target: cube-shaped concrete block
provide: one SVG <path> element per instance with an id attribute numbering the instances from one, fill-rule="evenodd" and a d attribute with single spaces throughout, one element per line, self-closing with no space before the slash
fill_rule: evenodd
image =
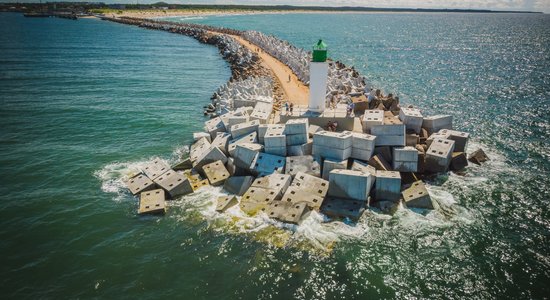
<path id="1" fill-rule="evenodd" d="M 376 146 L 397 146 L 395 147 L 401 146 L 405 146 L 406 144 L 406 136 L 404 135 L 378 135 L 376 139 Z"/>
<path id="2" fill-rule="evenodd" d="M 339 160 L 343 160 L 347 159 L 351 157 L 352 151 L 352 147 L 347 148 L 345 149 L 341 149 L 325 147 L 320 145 L 316 145 L 314 142 L 312 149 L 312 154 L 315 156 L 319 156 L 325 158 L 329 158 Z"/>
<path id="3" fill-rule="evenodd" d="M 321 127 L 316 125 L 310 124 L 308 128 L 308 134 L 309 138 L 312 138 L 315 133 L 324 130 Z"/>
<path id="4" fill-rule="evenodd" d="M 210 142 L 205 138 L 201 138 L 192 145 L 191 144 L 190 151 L 190 158 L 192 162 L 195 162 L 203 153 L 205 151 L 211 146 Z"/>
<path id="5" fill-rule="evenodd" d="M 377 136 L 377 138 L 380 136 L 405 136 L 406 129 L 404 124 L 385 124 L 381 125 L 376 125 L 371 128 L 371 134 Z"/>
<path id="6" fill-rule="evenodd" d="M 323 165 L 322 174 L 322 178 L 326 180 L 329 180 L 329 175 L 332 170 L 339 169 L 347 169 L 348 161 L 347 159 L 343 160 L 336 160 L 328 158 L 324 160 Z"/>
<path id="7" fill-rule="evenodd" d="M 167 192 L 171 199 L 181 195 L 185 195 L 191 193 L 194 191 L 190 181 L 185 175 L 176 172 L 172 170 L 169 170 L 158 177 L 153 181 L 157 184 Z"/>
<path id="8" fill-rule="evenodd" d="M 257 175 L 262 176 L 268 175 L 274 173 L 284 173 L 286 158 L 282 156 L 280 156 L 264 153 L 260 153 L 257 157 L 254 163 L 253 161 L 252 172 Z"/>
<path id="9" fill-rule="evenodd" d="M 149 178 L 145 175 L 144 174 L 140 174 L 138 175 L 133 177 L 127 180 L 125 183 L 127 187 L 133 195 L 136 195 L 141 193 L 141 192 L 150 190 L 155 188 L 155 183 Z"/>
<path id="10" fill-rule="evenodd" d="M 154 189 L 156 190 L 146 191 L 141 193 L 140 196 L 138 214 L 163 214 L 166 212 L 165 199 L 165 193 L 163 189 Z"/>
<path id="11" fill-rule="evenodd" d="M 463 152 L 453 152 L 450 167 L 451 170 L 455 171 L 459 171 L 463 169 L 468 166 L 468 161 L 465 153 Z"/>
<path id="12" fill-rule="evenodd" d="M 321 168 L 318 162 L 310 155 L 303 156 L 292 156 L 286 157 L 285 173 L 294 176 L 300 172 L 312 175 L 318 177 L 320 176 Z"/>
<path id="13" fill-rule="evenodd" d="M 287 146 L 287 156 L 298 156 L 311 155 L 312 153 L 312 147 L 313 143 L 312 140 L 307 140 L 309 141 L 301 145 L 299 145 Z"/>
<path id="14" fill-rule="evenodd" d="M 453 118 L 452 115 L 438 115 L 434 116 L 424 117 L 422 127 L 426 129 L 427 130 L 429 134 L 436 132 L 437 132 L 442 129 L 453 129 L 452 122 Z"/>
<path id="15" fill-rule="evenodd" d="M 337 169 L 331 171 L 329 177 L 329 187 L 328 196 L 350 199 L 361 201 L 367 201 L 374 178 L 371 174 L 358 171 Z"/>
<path id="16" fill-rule="evenodd" d="M 384 117 L 384 111 L 382 110 L 365 110 L 365 112 L 363 116 L 362 115 L 362 120 L 363 130 L 366 132 L 370 132 L 371 128 L 376 125 L 383 125 Z"/>
<path id="17" fill-rule="evenodd" d="M 306 133 L 302 134 L 287 134 L 286 137 L 286 145 L 288 146 L 297 145 L 301 145 L 308 142 L 308 134 Z"/>
<path id="18" fill-rule="evenodd" d="M 428 148 L 430 147 L 432 142 L 436 139 L 450 139 L 450 135 L 449 132 L 443 132 L 439 131 L 441 132 L 436 132 L 431 134 L 426 140 L 426 144 Z"/>
<path id="19" fill-rule="evenodd" d="M 368 164 L 375 168 L 376 170 L 380 170 L 387 171 L 391 170 L 392 168 L 388 162 L 380 155 L 374 155 L 368 162 Z"/>
<path id="20" fill-rule="evenodd" d="M 375 189 L 376 200 L 379 201 L 385 200 L 390 201 L 396 201 L 400 198 L 401 190 L 401 177 L 399 171 L 384 171 L 378 170 L 376 174 Z"/>
<path id="21" fill-rule="evenodd" d="M 258 144 L 252 144 L 245 143 L 241 144 L 237 144 L 233 156 L 235 166 L 244 169 L 249 170 L 259 154 L 261 149 Z"/>
<path id="22" fill-rule="evenodd" d="M 202 168 L 211 186 L 217 186 L 222 185 L 225 181 L 230 175 L 222 161 L 217 161 L 206 165 Z"/>
<path id="23" fill-rule="evenodd" d="M 223 132 L 226 130 L 223 122 L 221 118 L 220 117 L 216 117 L 205 122 L 204 129 L 204 130 L 210 134 L 211 139 L 214 139 L 219 132 Z"/>
<path id="24" fill-rule="evenodd" d="M 290 119 L 286 122 L 285 131 L 284 133 L 287 135 L 304 134 L 308 135 L 309 123 L 307 118 L 300 118 L 298 119 Z"/>
<path id="25" fill-rule="evenodd" d="M 268 102 L 258 101 L 255 106 L 254 109 L 250 115 L 250 119 L 253 120 L 258 120 L 261 124 L 265 124 L 268 123 L 270 117 L 272 112 L 273 106 L 273 104 Z"/>
<path id="26" fill-rule="evenodd" d="M 455 141 L 455 145 L 454 150 L 456 152 L 465 152 L 467 147 L 470 134 L 465 132 L 462 132 L 454 130 L 453 130 L 444 129 L 439 131 L 439 133 L 448 137 L 448 139 Z"/>
<path id="27" fill-rule="evenodd" d="M 232 115 L 227 117 L 227 123 L 224 123 L 225 127 L 228 129 L 229 133 L 233 133 L 231 132 L 231 128 L 235 125 L 248 122 L 249 120 L 249 116 L 247 115 L 242 115 L 238 116 L 236 115 Z M 224 120 L 224 118 L 221 119 Z"/>
<path id="28" fill-rule="evenodd" d="M 268 128 L 264 136 L 264 144 L 266 148 L 277 148 L 286 147 L 286 137 L 284 133 L 285 127 L 284 125 L 276 125 L 278 126 L 273 126 Z"/>
<path id="29" fill-rule="evenodd" d="M 279 126 L 279 124 L 260 124 L 258 127 L 257 135 L 258 141 L 260 144 L 264 144 L 264 137 L 267 132 L 267 130 L 271 127 Z"/>
<path id="30" fill-rule="evenodd" d="M 354 160 L 351 167 L 351 170 L 358 171 L 365 173 L 369 173 L 370 174 L 374 177 L 376 176 L 376 170 L 374 167 L 364 163 L 357 160 Z"/>
<path id="31" fill-rule="evenodd" d="M 351 156 L 349 157 L 353 158 L 358 159 L 365 161 L 367 161 L 372 157 L 374 149 L 366 150 L 356 148 L 352 148 Z"/>
<path id="32" fill-rule="evenodd" d="M 257 142 L 257 134 L 258 133 L 254 132 L 239 138 L 229 141 L 228 145 L 228 149 L 229 155 L 233 156 L 237 144 L 249 143 L 250 144 L 256 144 Z"/>
<path id="33" fill-rule="evenodd" d="M 201 188 L 209 185 L 209 183 L 208 179 L 203 179 L 205 180 L 200 180 L 192 182 L 191 184 L 193 191 L 196 191 Z"/>
<path id="34" fill-rule="evenodd" d="M 307 190 L 294 186 L 288 188 L 281 201 L 283 202 L 300 203 L 306 203 L 309 209 L 319 211 L 324 199 L 325 194 L 323 196 L 320 190 L 315 193 L 309 190 Z"/>
<path id="35" fill-rule="evenodd" d="M 291 184 L 291 186 L 298 188 L 302 190 L 309 191 L 313 194 L 323 197 L 328 193 L 329 185 L 328 181 L 312 175 L 302 172 L 298 172 L 295 176 Z"/>
<path id="36" fill-rule="evenodd" d="M 276 191 L 269 189 L 251 186 L 245 193 L 242 197 L 240 203 L 240 208 L 246 213 L 250 215 L 254 215 L 263 208 L 271 201 L 275 200 L 277 193 Z"/>
<path id="37" fill-rule="evenodd" d="M 352 135 L 350 131 L 344 132 L 338 132 L 320 131 L 315 133 L 313 137 L 313 146 L 322 147 L 332 149 L 348 149 L 352 147 Z"/>
<path id="38" fill-rule="evenodd" d="M 163 161 L 159 159 L 155 159 L 155 160 L 145 165 L 142 170 L 145 175 L 151 179 L 155 179 L 156 178 L 165 172 L 171 169 L 169 165 Z"/>
<path id="39" fill-rule="evenodd" d="M 399 117 L 401 121 L 405 124 L 406 128 L 412 130 L 417 133 L 420 133 L 423 121 L 423 117 L 419 109 L 402 107 L 399 112 Z"/>
<path id="40" fill-rule="evenodd" d="M 264 153 L 266 153 L 279 156 L 283 156 L 283 157 L 287 155 L 287 147 L 265 147 L 264 149 Z"/>
<path id="41" fill-rule="evenodd" d="M 216 211 L 219 212 L 224 212 L 228 209 L 238 204 L 238 200 L 236 196 L 219 196 L 217 199 Z"/>
<path id="42" fill-rule="evenodd" d="M 455 141 L 444 139 L 434 139 L 426 153 L 425 161 L 426 165 L 425 164 L 426 171 L 434 173 L 447 171 L 451 161 L 452 155 L 454 148 Z"/>
<path id="43" fill-rule="evenodd" d="M 363 133 L 351 132 L 352 136 L 352 148 L 363 150 L 368 150 L 373 151 L 375 147 L 375 142 L 376 136 L 368 134 Z"/>
<path id="44" fill-rule="evenodd" d="M 424 184 L 422 181 L 415 181 L 409 188 L 405 189 L 402 193 L 403 198 L 407 207 L 421 208 L 426 209 L 434 209 L 433 205 L 432 200 Z"/>
<path id="45" fill-rule="evenodd" d="M 193 134 L 193 139 L 195 142 L 204 137 L 205 138 L 210 142 L 212 141 L 210 133 L 202 132 L 196 132 L 194 133 Z"/>
<path id="46" fill-rule="evenodd" d="M 234 140 L 238 138 L 257 131 L 260 124 L 261 123 L 257 120 L 254 120 L 243 123 L 241 123 L 231 126 L 231 134 Z"/>
<path id="47" fill-rule="evenodd" d="M 176 171 L 180 171 L 187 170 L 192 168 L 192 164 L 190 158 L 186 158 L 174 164 L 171 168 Z"/>
<path id="48" fill-rule="evenodd" d="M 409 146 L 414 147 L 420 142 L 419 139 L 419 135 L 417 134 L 406 134 L 406 146 Z"/>
<path id="49" fill-rule="evenodd" d="M 272 190 L 276 192 L 276 197 L 273 199 L 277 200 L 281 199 L 283 195 L 291 184 L 292 178 L 290 175 L 282 174 L 271 174 L 271 175 L 260 177 L 254 180 L 251 187 L 257 187 L 264 188 Z"/>
<path id="50" fill-rule="evenodd" d="M 231 135 L 227 133 L 223 132 L 219 132 L 216 136 L 212 142 L 211 145 L 219 148 L 225 155 L 229 155 L 228 148 L 229 141 L 231 140 Z"/>
<path id="51" fill-rule="evenodd" d="M 407 146 L 405 147 L 397 147 L 393 148 L 393 154 L 392 156 L 394 161 L 412 161 L 417 162 L 418 158 L 418 151 L 413 147 Z"/>
<path id="52" fill-rule="evenodd" d="M 211 146 L 203 152 L 197 159 L 193 164 L 193 168 L 194 168 L 199 171 L 201 170 L 202 166 L 219 160 L 223 162 L 225 164 L 227 161 L 227 156 L 218 148 L 214 146 Z"/>
<path id="53" fill-rule="evenodd" d="M 228 193 L 236 195 L 241 196 L 247 191 L 252 184 L 255 179 L 253 176 L 235 176 L 229 178 L 225 180 L 224 187 L 224 191 L 225 189 Z"/>
<path id="54" fill-rule="evenodd" d="M 333 218 L 348 218 L 352 220 L 356 221 L 360 218 L 364 211 L 366 202 L 364 201 L 359 201 L 334 197 L 329 196 L 325 199 L 321 208 L 321 212 L 326 215 Z"/>
<path id="55" fill-rule="evenodd" d="M 263 210 L 269 217 L 286 223 L 298 224 L 300 221 L 304 213 L 308 212 L 308 208 L 306 203 L 296 203 L 277 201 L 273 201 L 268 204 Z"/>

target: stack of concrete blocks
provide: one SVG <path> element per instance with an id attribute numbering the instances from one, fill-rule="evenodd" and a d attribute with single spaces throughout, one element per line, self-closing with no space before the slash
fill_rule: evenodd
<path id="1" fill-rule="evenodd" d="M 284 202 L 290 202 L 294 204 L 301 203 L 306 203 L 309 209 L 319 211 L 320 208 L 327 194 L 329 187 L 329 182 L 315 176 L 302 172 L 298 172 L 295 176 L 290 187 L 288 188 L 281 201 Z"/>
<path id="2" fill-rule="evenodd" d="M 261 145 L 255 144 L 244 143 L 242 144 L 237 144 L 235 150 L 233 154 L 233 163 L 236 167 L 250 171 L 253 163 L 255 162 L 261 150 Z"/>
<path id="3" fill-rule="evenodd" d="M 466 152 L 470 134 L 466 132 L 462 132 L 454 130 L 443 129 L 438 132 L 438 133 L 445 136 L 449 139 L 455 141 L 454 153 L 455 152 Z"/>
<path id="4" fill-rule="evenodd" d="M 432 142 L 437 139 L 449 139 L 450 135 L 449 132 L 441 130 L 442 131 L 432 133 L 427 139 L 426 142 L 427 147 L 430 147 Z"/>
<path id="5" fill-rule="evenodd" d="M 206 139 L 205 138 L 201 138 L 192 145 L 191 144 L 190 151 L 190 159 L 193 164 L 199 157 L 207 149 L 211 146 L 210 142 Z"/>
<path id="6" fill-rule="evenodd" d="M 384 111 L 382 110 L 375 109 L 373 110 L 365 110 L 365 112 L 362 118 L 362 123 L 363 131 L 369 133 L 371 132 L 371 128 L 374 126 L 379 125 L 383 125 L 384 123 Z"/>
<path id="7" fill-rule="evenodd" d="M 292 156 L 286 157 L 285 173 L 294 176 L 300 172 L 308 174 L 313 176 L 320 177 L 321 168 L 319 163 L 315 160 L 313 156 L 309 155 L 302 156 Z"/>
<path id="8" fill-rule="evenodd" d="M 156 159 L 144 166 L 142 170 L 145 175 L 149 178 L 153 180 L 162 174 L 168 171 L 169 170 L 171 170 L 170 166 L 166 163 L 159 159 Z"/>
<path id="9" fill-rule="evenodd" d="M 212 137 L 211 137 L 210 133 L 204 132 L 196 132 L 194 133 L 193 134 L 193 138 L 194 142 L 195 142 L 202 138 L 206 138 L 210 143 L 212 141 Z"/>
<path id="10" fill-rule="evenodd" d="M 233 139 L 237 139 L 240 137 L 253 133 L 257 132 L 260 121 L 258 120 L 252 120 L 247 122 L 243 123 L 236 124 L 232 126 L 231 127 L 231 134 Z"/>
<path id="11" fill-rule="evenodd" d="M 267 124 L 271 115 L 273 108 L 273 103 L 269 102 L 258 101 L 255 106 L 250 116 L 251 121 L 252 120 L 257 120 L 262 124 Z"/>
<path id="12" fill-rule="evenodd" d="M 418 162 L 419 154 L 415 147 L 405 146 L 407 147 L 397 147 L 393 148 L 393 170 L 403 172 L 417 172 L 418 166 Z"/>
<path id="13" fill-rule="evenodd" d="M 209 120 L 204 123 L 204 130 L 210 134 L 212 140 L 216 137 L 217 133 L 224 132 L 226 131 L 225 125 L 220 117 L 216 117 L 214 118 Z"/>
<path id="14" fill-rule="evenodd" d="M 259 153 L 256 159 L 252 164 L 251 171 L 258 176 L 264 176 L 269 175 L 274 173 L 278 173 L 280 174 L 284 173 L 285 168 L 286 158 L 282 156 L 279 156 L 266 153 Z"/>
<path id="15" fill-rule="evenodd" d="M 367 202 L 374 178 L 370 173 L 358 171 L 337 169 L 330 172 L 329 179 L 329 187 L 328 194 L 329 196 L 366 202 Z"/>
<path id="16" fill-rule="evenodd" d="M 260 144 L 264 144 L 264 137 L 266 133 L 269 128 L 274 126 L 278 126 L 278 124 L 260 124 L 258 127 L 257 138 L 258 136 L 258 141 Z"/>
<path id="17" fill-rule="evenodd" d="M 243 123 L 249 122 L 249 118 L 248 114 L 244 113 L 229 112 L 221 116 L 222 121 L 225 127 L 228 131 L 230 134 L 231 132 L 231 127 L 238 124 Z"/>
<path id="18" fill-rule="evenodd" d="M 291 119 L 286 122 L 284 133 L 286 136 L 286 146 L 290 147 L 291 146 L 299 146 L 308 143 L 309 132 L 308 134 L 309 124 L 308 119 L 304 118 L 298 119 Z"/>
<path id="19" fill-rule="evenodd" d="M 376 176 L 375 187 L 375 197 L 377 201 L 391 201 L 395 202 L 399 200 L 401 193 L 401 177 L 399 171 L 383 171 L 377 170 Z"/>
<path id="20" fill-rule="evenodd" d="M 355 171 L 359 171 L 363 173 L 367 173 L 371 175 L 373 179 L 371 182 L 371 186 L 368 188 L 372 190 L 372 186 L 374 183 L 376 179 L 376 172 L 377 172 L 375 168 L 369 165 L 356 160 L 354 160 L 351 167 L 351 170 Z"/>
<path id="21" fill-rule="evenodd" d="M 385 123 L 382 125 L 373 125 L 370 130 L 371 134 L 376 136 L 375 142 L 376 146 L 399 146 L 403 147 L 406 143 L 405 136 L 406 132 L 405 125 L 398 122 L 394 120 L 390 122 Z M 385 118 L 385 120 L 390 120 L 389 118 Z"/>
<path id="22" fill-rule="evenodd" d="M 233 196 L 229 195 L 227 196 L 219 196 L 217 200 L 216 211 L 221 213 L 226 211 L 230 208 L 238 204 L 238 200 L 236 196 Z"/>
<path id="23" fill-rule="evenodd" d="M 133 195 L 136 195 L 141 193 L 155 188 L 155 184 L 150 178 L 143 174 L 140 174 L 127 180 L 125 183 L 128 188 Z"/>
<path id="24" fill-rule="evenodd" d="M 278 201 L 272 201 L 265 207 L 261 209 L 266 213 L 268 217 L 287 223 L 298 224 L 300 221 L 304 213 L 308 212 L 308 208 L 306 203 L 294 203 Z"/>
<path id="25" fill-rule="evenodd" d="M 405 204 L 408 207 L 420 208 L 425 209 L 435 209 L 431 198 L 423 182 L 421 181 L 417 181 L 413 183 L 412 182 L 411 186 L 403 191 L 402 194 Z"/>
<path id="26" fill-rule="evenodd" d="M 405 124 L 407 130 L 409 130 L 413 131 L 418 134 L 422 131 L 421 130 L 423 122 L 423 117 L 419 109 L 402 107 L 399 112 L 399 117 L 401 121 Z"/>
<path id="27" fill-rule="evenodd" d="M 228 193 L 236 195 L 241 196 L 245 193 L 252 184 L 255 179 L 253 176 L 234 176 L 227 179 L 226 180 L 224 184 L 224 188 Z"/>
<path id="28" fill-rule="evenodd" d="M 312 152 L 314 156 L 319 156 L 325 158 L 330 158 L 338 160 L 343 160 L 347 159 L 351 156 L 352 148 L 352 136 L 351 132 L 339 132 L 320 131 L 315 133 L 313 139 L 313 147 Z"/>
<path id="29" fill-rule="evenodd" d="M 191 193 L 194 191 L 191 183 L 189 179 L 184 175 L 172 170 L 170 170 L 153 179 L 155 183 L 166 191 L 171 198 L 174 198 L 181 195 L 185 195 Z"/>
<path id="30" fill-rule="evenodd" d="M 146 191 L 141 193 L 140 196 L 138 214 L 163 214 L 166 212 L 165 197 L 165 193 L 163 189 L 154 189 L 156 190 Z"/>
<path id="31" fill-rule="evenodd" d="M 359 159 L 365 161 L 369 161 L 373 154 L 376 140 L 376 136 L 371 135 L 363 133 L 352 132 L 352 149 L 351 158 Z"/>
<path id="32" fill-rule="evenodd" d="M 286 137 L 284 133 L 285 129 L 285 125 L 277 125 L 269 127 L 266 132 L 263 139 L 265 149 L 263 150 L 267 153 L 282 156 L 286 156 L 287 152 L 286 143 Z"/>
<path id="33" fill-rule="evenodd" d="M 285 174 L 273 174 L 266 176 L 255 179 L 250 187 L 262 188 L 272 190 L 276 192 L 274 200 L 280 200 L 286 192 L 292 181 L 292 176 Z"/>
<path id="34" fill-rule="evenodd" d="M 210 145 L 210 146 L 203 151 L 193 163 L 193 168 L 198 171 L 200 172 L 203 166 L 210 163 L 220 160 L 221 161 L 225 164 L 227 161 L 227 157 L 218 147 Z"/>
<path id="35" fill-rule="evenodd" d="M 425 167 L 427 171 L 434 173 L 443 172 L 447 171 L 451 162 L 452 156 L 454 149 L 455 145 L 455 141 L 446 139 L 437 138 L 433 140 L 431 144 L 426 153 L 425 160 Z"/>
<path id="36" fill-rule="evenodd" d="M 329 174 L 330 174 L 332 170 L 343 169 L 347 169 L 348 165 L 348 161 L 347 159 L 343 160 L 337 160 L 329 158 L 327 158 L 323 160 L 322 177 L 325 180 L 329 180 Z"/>
<path id="37" fill-rule="evenodd" d="M 237 145 L 246 143 L 249 144 L 257 144 L 257 132 L 253 132 L 249 134 L 236 139 L 230 140 L 228 144 L 227 148 L 230 156 L 233 156 Z"/>
<path id="38" fill-rule="evenodd" d="M 231 139 L 231 134 L 224 132 L 218 132 L 215 137 L 211 144 L 211 145 L 219 148 L 226 156 L 229 155 L 228 146 L 229 142 Z"/>
<path id="39" fill-rule="evenodd" d="M 435 115 L 437 116 L 424 117 L 422 125 L 422 128 L 425 128 L 428 132 L 428 134 L 431 134 L 437 132 L 442 129 L 453 129 L 452 122 L 453 119 L 451 115 Z"/>
<path id="40" fill-rule="evenodd" d="M 220 161 L 217 161 L 203 166 L 203 170 L 211 186 L 218 186 L 224 184 L 225 180 L 231 176 L 225 167 L 224 163 Z"/>

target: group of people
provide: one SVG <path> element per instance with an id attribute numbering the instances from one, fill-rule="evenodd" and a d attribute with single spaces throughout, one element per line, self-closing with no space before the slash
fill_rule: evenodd
<path id="1" fill-rule="evenodd" d="M 399 97 L 394 97 L 392 93 L 390 93 L 386 96 L 383 95 L 380 89 L 373 90 L 372 88 L 365 92 L 366 97 L 369 104 L 369 109 L 381 109 L 393 111 L 395 110 L 399 110 Z"/>
<path id="2" fill-rule="evenodd" d="M 289 103 L 287 100 L 284 104 L 284 108 L 285 108 L 286 115 L 292 115 L 293 113 L 294 103 Z"/>

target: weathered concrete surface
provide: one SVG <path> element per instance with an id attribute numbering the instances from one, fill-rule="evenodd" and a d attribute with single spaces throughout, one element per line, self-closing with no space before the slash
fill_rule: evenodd
<path id="1" fill-rule="evenodd" d="M 230 174 L 229 173 L 225 167 L 223 162 L 221 161 L 217 161 L 203 166 L 203 170 L 211 186 L 218 186 L 223 184 L 227 178 L 229 178 Z"/>
<path id="2" fill-rule="evenodd" d="M 324 160 L 323 165 L 322 174 L 322 178 L 325 180 L 329 180 L 329 175 L 332 170 L 341 169 L 347 169 L 348 161 L 347 159 L 343 160 L 336 160 L 328 158 Z"/>
<path id="3" fill-rule="evenodd" d="M 141 193 L 140 196 L 138 214 L 163 214 L 166 212 L 165 199 L 165 193 L 163 189 L 154 189 L 156 190 L 146 191 Z"/>
<path id="4" fill-rule="evenodd" d="M 247 191 L 252 184 L 255 179 L 253 176 L 235 176 L 227 179 L 224 184 L 224 188 L 228 193 L 236 195 L 241 196 Z"/>
<path id="5" fill-rule="evenodd" d="M 128 188 L 133 195 L 136 195 L 141 193 L 141 192 L 150 190 L 155 188 L 155 183 L 145 175 L 144 174 L 140 174 L 127 180 L 125 183 Z"/>
<path id="6" fill-rule="evenodd" d="M 360 218 L 363 213 L 365 209 L 365 201 L 358 201 L 333 197 L 328 196 L 325 200 L 321 208 L 321 212 L 328 216 L 335 218 L 348 218 L 352 220 L 356 221 Z"/>
<path id="7" fill-rule="evenodd" d="M 285 175 L 286 173 L 294 177 L 297 173 L 301 172 L 315 176 L 320 177 L 321 168 L 318 162 L 314 158 L 313 156 L 309 155 L 303 156 L 290 156 L 286 157 Z"/>
<path id="8" fill-rule="evenodd" d="M 285 157 L 273 155 L 265 153 L 260 153 L 257 158 L 253 164 L 252 168 L 252 172 L 259 176 L 263 176 L 268 175 L 274 173 L 284 173 L 286 159 Z"/>
<path id="9" fill-rule="evenodd" d="M 238 200 L 236 196 L 219 196 L 217 200 L 216 211 L 219 212 L 224 212 L 228 209 L 238 204 Z"/>
<path id="10" fill-rule="evenodd" d="M 276 219 L 282 222 L 295 224 L 299 223 L 304 213 L 308 211 L 306 203 L 294 203 L 283 201 L 272 201 L 263 209 L 267 215 L 271 218 Z"/>
<path id="11" fill-rule="evenodd" d="M 468 157 L 468 161 L 469 161 L 478 165 L 481 165 L 482 163 L 487 161 L 490 160 L 489 158 L 481 148 L 475 151 L 470 155 Z"/>
<path id="12" fill-rule="evenodd" d="M 434 139 L 427 151 L 425 160 L 426 166 L 426 171 L 434 173 L 447 171 L 450 164 L 454 147 L 455 142 L 451 140 L 443 139 Z"/>
<path id="13" fill-rule="evenodd" d="M 350 199 L 366 202 L 374 179 L 369 173 L 364 173 L 359 171 L 347 170 L 331 170 L 329 178 L 329 188 L 328 195 L 334 197 Z"/>
<path id="14" fill-rule="evenodd" d="M 282 174 L 273 174 L 266 176 L 255 179 L 250 187 L 255 187 L 267 189 L 274 191 L 276 194 L 274 200 L 280 200 L 287 189 L 290 185 L 292 181 L 292 177 L 290 175 Z"/>
<path id="15" fill-rule="evenodd" d="M 155 160 L 145 166 L 142 171 L 146 174 L 145 175 L 151 179 L 155 179 L 156 178 L 165 172 L 169 170 L 170 170 L 170 166 L 164 162 L 159 159 L 155 159 Z"/>
<path id="16" fill-rule="evenodd" d="M 411 207 L 427 209 L 434 209 L 434 204 L 433 206 L 432 200 L 423 182 L 421 181 L 417 181 L 412 184 L 409 188 L 405 189 L 402 193 L 403 198 L 407 207 Z"/>
<path id="17" fill-rule="evenodd" d="M 194 192 L 193 188 L 190 182 L 186 176 L 182 174 L 176 172 L 172 170 L 169 170 L 161 175 L 154 179 L 154 182 L 161 187 L 168 193 L 171 198 L 174 198 L 181 195 L 185 195 Z"/>
<path id="18" fill-rule="evenodd" d="M 377 201 L 387 200 L 390 201 L 396 201 L 400 198 L 401 192 L 401 177 L 399 172 L 395 171 L 377 171 L 376 175 L 375 188 L 375 197 Z"/>

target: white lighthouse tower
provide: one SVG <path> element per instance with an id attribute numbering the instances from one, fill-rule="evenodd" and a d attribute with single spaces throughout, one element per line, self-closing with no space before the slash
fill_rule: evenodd
<path id="1" fill-rule="evenodd" d="M 308 110 L 318 112 L 323 112 L 325 108 L 326 102 L 325 98 L 326 96 L 328 73 L 328 63 L 326 62 L 327 56 L 327 45 L 320 39 L 313 47 L 312 61 L 310 63 L 310 80 L 309 84 L 310 90 Z"/>

